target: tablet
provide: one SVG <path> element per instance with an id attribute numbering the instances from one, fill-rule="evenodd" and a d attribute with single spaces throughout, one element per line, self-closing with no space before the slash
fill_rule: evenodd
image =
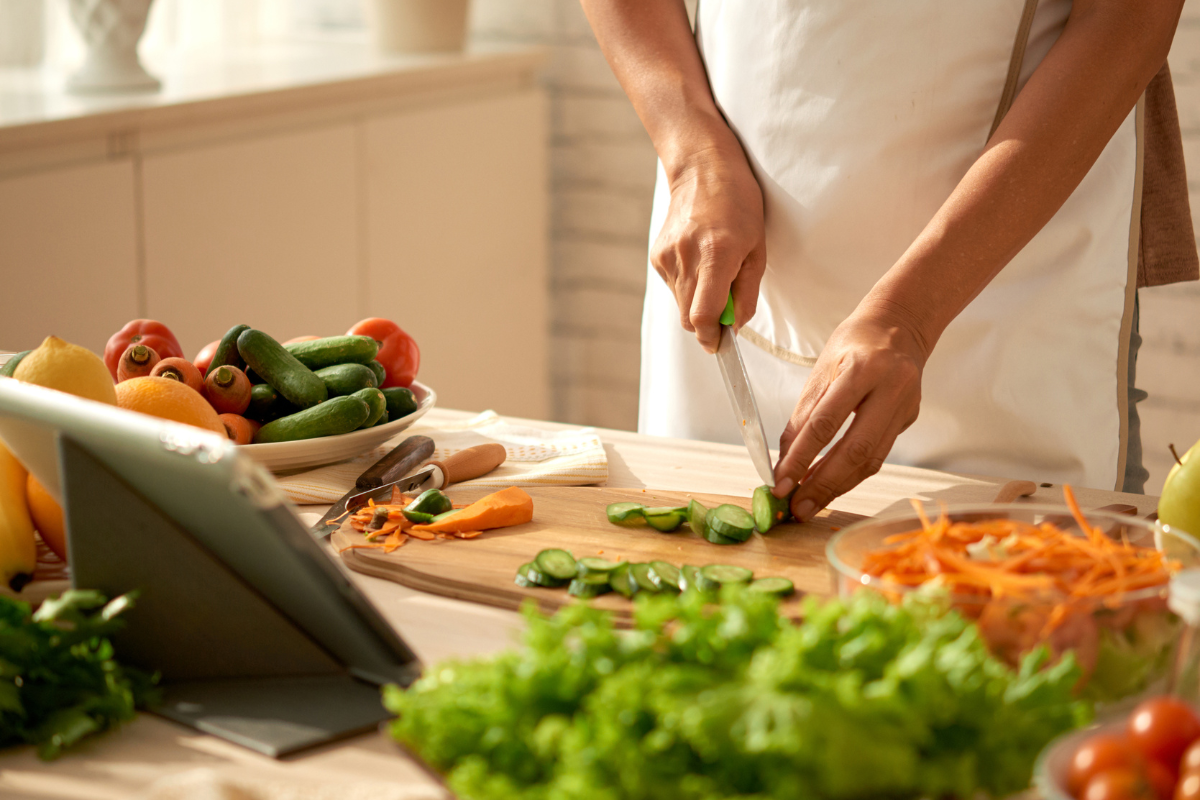
<path id="1" fill-rule="evenodd" d="M 166 700 L 158 713 L 275 756 L 374 726 L 387 716 L 378 699 L 379 684 L 410 684 L 420 672 L 415 654 L 352 583 L 330 552 L 314 539 L 268 472 L 240 453 L 231 441 L 214 433 L 0 377 L 0 439 L 65 508 L 72 585 L 115 594 L 133 590 L 140 592 L 125 629 L 114 641 L 120 657 L 162 674 Z"/>

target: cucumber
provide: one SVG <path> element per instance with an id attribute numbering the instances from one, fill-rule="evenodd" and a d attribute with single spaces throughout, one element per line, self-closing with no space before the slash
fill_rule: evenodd
<path id="1" fill-rule="evenodd" d="M 577 577 L 583 577 L 595 574 L 607 576 L 618 567 L 618 563 L 605 559 L 597 557 L 584 557 L 577 560 Z"/>
<path id="2" fill-rule="evenodd" d="M 613 590 L 627 598 L 632 598 L 639 592 L 639 587 L 631 572 L 627 563 L 621 563 L 609 576 L 609 583 Z"/>
<path id="3" fill-rule="evenodd" d="M 252 387 L 250 404 L 243 416 L 261 423 L 266 423 L 297 412 L 301 410 L 283 398 L 268 384 L 263 383 Z"/>
<path id="4" fill-rule="evenodd" d="M 676 530 L 683 524 L 687 512 L 686 508 L 662 507 L 658 508 L 648 508 L 643 511 L 647 523 L 651 527 L 661 532 L 672 532 Z"/>
<path id="5" fill-rule="evenodd" d="M 443 520 L 451 516 L 462 509 L 453 509 L 448 511 L 438 514 L 433 517 L 433 522 L 438 522 Z"/>
<path id="6" fill-rule="evenodd" d="M 680 569 L 671 563 L 663 561 L 651 561 L 648 577 L 658 589 L 668 591 L 677 592 L 682 590 L 681 582 L 682 578 Z"/>
<path id="7" fill-rule="evenodd" d="M 535 561 L 524 565 L 518 572 L 518 574 L 523 574 L 527 581 L 534 586 L 546 588 L 552 588 L 559 587 L 567 583 L 565 580 L 558 579 L 548 575 L 540 569 Z"/>
<path id="8" fill-rule="evenodd" d="M 19 363 L 32 351 L 26 350 L 11 356 L 9 360 L 0 368 L 0 376 L 7 377 L 12 377 Z"/>
<path id="9" fill-rule="evenodd" d="M 308 409 L 328 399 L 328 393 L 323 381 L 307 367 L 301 363 L 276 341 L 263 332 L 251 328 L 242 332 L 237 340 L 239 352 L 246 363 L 281 395 L 290 402 L 302 409 Z"/>
<path id="10" fill-rule="evenodd" d="M 368 417 L 370 410 L 366 403 L 355 397 L 340 397 L 263 425 L 254 437 L 254 443 L 260 444 L 316 438 L 347 433 L 357 429 Z"/>
<path id="11" fill-rule="evenodd" d="M 361 428 L 368 428 L 374 426 L 378 421 L 386 416 L 386 401 L 381 391 L 375 388 L 366 388 L 354 393 L 352 396 L 362 400 L 367 403 L 371 410 L 371 414 Z"/>
<path id="12" fill-rule="evenodd" d="M 690 501 L 687 509 L 688 523 L 694 533 L 700 535 L 704 534 L 708 509 L 703 505 L 694 499 Z"/>
<path id="13" fill-rule="evenodd" d="M 385 405 L 385 408 L 380 418 L 376 421 L 372 427 L 387 424 L 389 421 L 389 416 Z"/>
<path id="14" fill-rule="evenodd" d="M 749 512 L 738 506 L 730 504 L 723 504 L 709 512 L 706 518 L 706 524 L 715 533 L 727 538 L 741 542 L 747 540 L 754 531 L 754 519 Z"/>
<path id="15" fill-rule="evenodd" d="M 699 568 L 692 565 L 683 565 L 680 569 L 680 587 L 681 591 L 686 591 L 690 589 L 699 591 L 697 584 L 697 579 Z"/>
<path id="16" fill-rule="evenodd" d="M 620 502 L 609 504 L 606 508 L 607 518 L 611 523 L 624 526 L 639 526 L 645 523 L 644 508 L 641 504 L 630 502 Z"/>
<path id="17" fill-rule="evenodd" d="M 553 578 L 564 581 L 575 577 L 577 573 L 577 563 L 570 553 L 561 549 L 545 549 L 538 553 L 534 561 L 539 570 Z"/>
<path id="18" fill-rule="evenodd" d="M 592 598 L 612 591 L 612 588 L 606 579 L 604 582 L 589 582 L 584 579 L 577 578 L 571 581 L 568 588 L 568 594 L 584 599 Z"/>
<path id="19" fill-rule="evenodd" d="M 314 370 L 339 364 L 352 363 L 367 364 L 374 360 L 379 351 L 379 343 L 367 336 L 347 336 L 329 337 L 286 345 L 287 351 L 308 368 Z"/>
<path id="20" fill-rule="evenodd" d="M 782 577 L 764 577 L 752 581 L 747 587 L 747 591 L 759 593 L 770 594 L 779 597 L 785 597 L 794 593 L 795 589 L 792 581 Z"/>
<path id="21" fill-rule="evenodd" d="M 636 583 L 640 591 L 652 593 L 656 593 L 660 590 L 653 580 L 649 576 L 651 566 L 647 563 L 631 564 L 629 568 L 631 577 Z"/>
<path id="22" fill-rule="evenodd" d="M 246 364 L 238 349 L 238 339 L 243 332 L 249 329 L 248 325 L 236 325 L 227 331 L 220 341 L 212 359 L 205 373 L 205 377 L 221 366 L 232 366 L 245 370 Z"/>
<path id="23" fill-rule="evenodd" d="M 517 585 L 523 588 L 535 588 L 538 586 L 527 576 L 526 571 L 534 566 L 531 562 L 522 565 L 518 568 L 514 582 Z"/>
<path id="24" fill-rule="evenodd" d="M 783 498 L 776 498 L 772 493 L 770 487 L 763 485 L 755 489 L 752 496 L 751 510 L 755 526 L 760 533 L 766 533 L 774 526 L 788 521 L 791 517 L 789 507 L 790 495 Z"/>
<path id="25" fill-rule="evenodd" d="M 721 586 L 733 584 L 747 584 L 752 580 L 753 574 L 751 570 L 743 567 L 716 564 L 702 567 L 697 574 L 697 581 L 698 587 L 707 592 L 717 591 Z"/>
<path id="26" fill-rule="evenodd" d="M 373 360 L 366 365 L 375 373 L 376 379 L 376 386 L 381 388 L 386 378 L 386 371 L 382 364 L 376 360 Z"/>
<path id="27" fill-rule="evenodd" d="M 432 516 L 436 516 L 446 512 L 452 510 L 452 501 L 442 492 L 438 489 L 429 489 L 421 494 L 407 505 L 404 510 L 422 513 Z"/>
<path id="28" fill-rule="evenodd" d="M 410 389 L 402 387 L 389 387 L 382 390 L 386 400 L 389 418 L 393 421 L 398 420 L 407 415 L 416 411 L 418 406 L 414 396 Z"/>
<path id="29" fill-rule="evenodd" d="M 741 544 L 742 540 L 726 537 L 716 532 L 706 524 L 704 531 L 703 536 L 709 543 L 720 545 L 730 545 Z M 714 509 L 709 511 L 709 517 L 713 514 Z"/>
<path id="30" fill-rule="evenodd" d="M 434 521 L 435 515 L 428 513 L 410 510 L 405 507 L 401 512 L 406 519 L 417 524 L 429 524 Z"/>
<path id="31" fill-rule="evenodd" d="M 364 364 L 346 363 L 318 369 L 314 372 L 324 383 L 329 397 L 344 396 L 353 394 L 363 389 L 378 387 L 375 373 Z"/>

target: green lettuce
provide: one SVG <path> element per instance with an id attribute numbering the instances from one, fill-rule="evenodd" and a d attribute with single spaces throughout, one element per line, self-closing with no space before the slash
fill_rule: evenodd
<path id="1" fill-rule="evenodd" d="M 385 705 L 399 716 L 390 724 L 393 736 L 440 772 L 463 800 L 564 798 L 834 798 L 1005 795 L 1028 787 L 1035 756 L 1052 738 L 1090 720 L 1090 705 L 1071 696 L 1081 672 L 1070 655 L 1051 665 L 1044 649 L 1029 655 L 1015 671 L 990 656 L 974 625 L 928 598 L 915 597 L 898 606 L 865 592 L 847 601 L 807 602 L 799 625 L 782 618 L 773 599 L 728 588 L 716 607 L 696 593 L 639 598 L 634 631 L 615 632 L 606 613 L 577 604 L 547 619 L 528 608 L 525 647 L 492 658 L 441 663 L 407 690 L 385 688 Z"/>

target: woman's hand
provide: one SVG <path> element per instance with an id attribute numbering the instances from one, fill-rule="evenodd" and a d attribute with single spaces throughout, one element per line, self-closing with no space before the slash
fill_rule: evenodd
<path id="1" fill-rule="evenodd" d="M 879 470 L 898 435 L 916 420 L 920 405 L 922 372 L 931 347 L 916 327 L 901 312 L 860 307 L 833 332 L 818 359 L 780 441 L 781 458 L 775 469 L 776 496 L 784 496 L 799 483 L 791 502 L 792 513 L 801 521 L 807 521 L 821 508 Z M 833 439 L 852 413 L 854 418 L 846 432 L 816 464 L 812 462 Z"/>
<path id="2" fill-rule="evenodd" d="M 766 261 L 762 192 L 737 141 L 731 145 L 711 147 L 689 161 L 671 180 L 671 197 L 666 220 L 651 250 L 651 263 L 675 295 L 684 329 L 694 332 L 700 344 L 709 352 L 716 352 L 720 337 L 719 319 L 732 289 L 736 318 L 740 325 L 753 317 Z"/>

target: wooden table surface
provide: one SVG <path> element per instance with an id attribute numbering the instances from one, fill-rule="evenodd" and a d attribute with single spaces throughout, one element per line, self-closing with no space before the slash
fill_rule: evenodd
<path id="1" fill-rule="evenodd" d="M 0 756 L 0 797 L 25 799 L 200 798 L 429 798 L 445 796 L 437 784 L 379 734 L 367 734 L 279 762 L 145 713 L 125 727 L 86 743 L 54 763 L 40 763 L 30 748 L 12 749 Z M 509 647 L 522 626 L 517 613 L 422 593 L 382 580 L 352 573 L 355 582 L 427 665 L 449 656 L 472 656 Z M 622 431 L 602 430 L 602 436 L 609 457 L 609 486 L 719 493 L 747 497 L 760 482 L 743 447 L 645 436 Z M 831 505 L 837 509 L 867 515 L 907 507 L 908 497 L 957 503 L 990 502 L 1001 485 L 1011 478 L 1038 480 L 1036 474 L 989 478 L 886 465 L 880 473 Z M 1079 488 L 1076 493 L 1085 509 L 1119 502 L 1137 506 L 1142 515 L 1154 510 L 1158 498 Z M 465 411 L 433 410 L 422 421 L 431 425 L 467 418 Z M 1061 503 L 1061 486 L 1041 486 L 1032 501 Z M 314 520 L 324 508 L 306 505 L 301 514 Z M 216 785 L 239 787 L 242 793 L 213 791 Z M 524 421 L 532 425 L 550 429 L 566 427 L 551 423 Z"/>

